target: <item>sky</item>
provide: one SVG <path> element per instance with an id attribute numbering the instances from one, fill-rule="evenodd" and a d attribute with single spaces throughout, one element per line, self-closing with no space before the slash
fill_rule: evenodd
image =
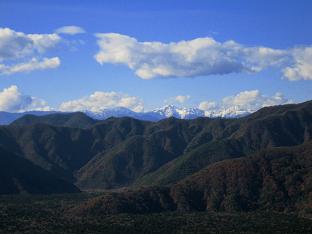
<path id="1" fill-rule="evenodd" d="M 119 0 L 109 1 L 74 1 L 48 0 L 42 1 L 0 0 L 0 111 L 18 112 L 32 110 L 51 110 L 74 111 L 88 110 L 96 112 L 106 108 L 121 106 L 126 107 L 134 111 L 146 111 L 169 104 L 188 107 L 197 107 L 205 111 L 235 107 L 255 110 L 264 106 L 306 101 L 312 99 L 312 16 L 312 0 L 263 0 L 259 1 L 235 0 L 193 0 L 123 1 Z"/>

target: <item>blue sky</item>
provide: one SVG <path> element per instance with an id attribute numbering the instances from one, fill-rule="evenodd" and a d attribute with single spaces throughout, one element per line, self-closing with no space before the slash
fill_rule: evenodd
<path id="1" fill-rule="evenodd" d="M 296 48 L 308 48 L 312 46 L 312 13 L 312 1 L 306 0 L 294 1 L 244 1 L 240 0 L 232 1 L 195 1 L 119 1 L 62 1 L 58 0 L 48 1 L 26 1 L 0 0 L 0 27 L 9 29 L 26 34 L 52 34 L 58 28 L 69 25 L 80 26 L 86 33 L 74 35 L 60 34 L 61 42 L 44 53 L 41 57 L 58 57 L 61 62 L 56 68 L 0 75 L 0 90 L 16 85 L 20 93 L 45 100 L 53 108 L 57 108 L 61 103 L 86 97 L 97 91 L 104 92 L 116 92 L 140 99 L 147 110 L 170 103 L 188 106 L 196 106 L 205 101 L 221 102 L 224 97 L 233 96 L 245 91 L 258 90 L 264 97 L 271 97 L 280 91 L 285 99 L 299 102 L 312 99 L 312 79 L 300 77 L 293 81 L 283 78 L 282 70 L 286 67 L 294 67 L 298 65 L 291 63 L 286 65 L 268 66 L 256 72 L 230 72 L 222 75 L 218 73 L 210 74 L 205 67 L 203 72 L 188 75 L 180 63 L 176 71 L 183 70 L 182 75 L 165 76 L 156 76 L 151 79 L 143 79 L 135 74 L 136 68 L 131 68 L 125 63 L 105 62 L 101 65 L 94 57 L 101 49 L 96 42 L 100 40 L 93 35 L 97 33 L 116 33 L 135 39 L 139 42 L 152 42 L 157 41 L 165 44 L 173 42 L 188 41 L 198 38 L 211 37 L 220 44 L 232 40 L 246 48 L 263 47 L 286 51 L 292 59 L 297 58 L 293 51 Z M 178 96 L 189 96 L 188 100 L 178 103 L 174 98 Z M 160 60 L 168 60 L 163 57 L 172 55 L 156 53 Z M 16 62 L 11 59 L 1 61 L 6 65 Z M 305 60 L 305 68 L 310 70 L 311 62 Z M 151 55 L 144 54 L 148 64 Z M 186 65 L 188 70 L 194 65 Z M 139 45 L 133 52 L 140 50 Z M 304 55 L 308 60 L 310 55 Z"/>

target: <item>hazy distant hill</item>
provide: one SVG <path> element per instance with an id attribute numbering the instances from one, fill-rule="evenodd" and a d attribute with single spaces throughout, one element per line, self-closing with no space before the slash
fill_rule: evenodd
<path id="1" fill-rule="evenodd" d="M 51 111 L 33 111 L 18 113 L 13 113 L 2 111 L 0 111 L 0 125 L 7 125 L 11 123 L 19 118 L 29 114 L 30 115 L 42 116 L 52 114 L 56 112 Z"/>
<path id="2" fill-rule="evenodd" d="M 77 128 L 86 128 L 90 127 L 96 123 L 97 121 L 91 118 L 80 112 L 75 112 L 73 113 L 58 113 L 41 116 L 31 115 L 29 114 L 25 115 L 18 119 L 12 122 L 11 125 L 18 125 L 22 126 L 25 125 L 40 124 L 44 124 L 56 126 L 70 127 Z"/>

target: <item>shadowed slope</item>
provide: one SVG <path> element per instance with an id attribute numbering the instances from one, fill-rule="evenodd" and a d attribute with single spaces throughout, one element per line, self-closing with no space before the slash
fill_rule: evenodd
<path id="1" fill-rule="evenodd" d="M 55 175 L 68 181 L 77 183 L 82 189 L 107 189 L 143 185 L 168 185 L 173 184 L 213 163 L 226 159 L 246 156 L 271 147 L 292 146 L 304 143 L 312 138 L 312 102 L 307 102 L 302 104 L 265 108 L 250 116 L 238 119 L 218 119 L 200 118 L 192 120 L 182 120 L 170 118 L 155 123 L 128 118 L 113 118 L 97 122 L 91 127 L 85 129 L 50 125 L 40 123 L 23 125 L 15 124 L 0 128 L 0 146 L 8 151 L 21 156 Z M 52 117 L 57 119 L 61 116 L 54 115 Z M 60 122 L 64 120 L 62 115 Z"/>
<path id="2" fill-rule="evenodd" d="M 258 209 L 265 210 L 273 210 L 287 212 L 293 211 L 311 213 L 312 209 L 312 141 L 299 146 L 276 148 L 266 150 L 249 157 L 231 160 L 227 160 L 213 164 L 180 182 L 172 187 L 172 195 L 177 204 L 179 210 L 207 210 L 240 211 L 250 211 Z"/>
<path id="3" fill-rule="evenodd" d="M 93 126 L 97 121 L 80 112 L 77 112 L 73 113 L 58 113 L 42 116 L 30 115 L 30 114 L 22 116 L 22 117 L 12 122 L 11 125 L 23 126 L 24 125 L 42 124 L 46 124 L 54 126 L 60 126 L 78 128 L 87 128 Z"/>
<path id="4" fill-rule="evenodd" d="M 250 116 L 235 120 L 221 120 L 213 122 L 213 128 L 205 128 L 193 138 L 184 154 L 167 164 L 161 167 L 156 171 L 141 178 L 135 183 L 138 185 L 164 185 L 174 183 L 198 171 L 211 163 L 230 158 L 235 158 L 245 156 L 270 147 L 287 146 L 292 146 L 304 143 L 312 138 L 312 101 L 300 104 L 264 108 Z"/>
<path id="5" fill-rule="evenodd" d="M 80 190 L 70 183 L 69 183 L 54 176 L 48 172 L 39 167 L 34 165 L 30 162 L 20 157 L 6 151 L 0 148 L 0 194 L 31 193 L 41 194 L 60 193 L 69 193 L 78 192 Z"/>
<path id="6" fill-rule="evenodd" d="M 312 216 L 312 141 L 299 146 L 276 148 L 268 149 L 252 156 L 243 158 L 226 160 L 212 164 L 191 176 L 170 187 L 149 187 L 133 190 L 122 190 L 118 192 L 110 193 L 108 192 L 101 196 L 91 199 L 85 203 L 67 211 L 79 216 L 92 215 L 97 215 L 121 213 L 145 213 L 170 211 L 174 210 L 183 211 L 224 211 L 228 212 L 245 211 L 261 211 L 266 210 L 282 212 L 294 213 L 305 216 Z"/>

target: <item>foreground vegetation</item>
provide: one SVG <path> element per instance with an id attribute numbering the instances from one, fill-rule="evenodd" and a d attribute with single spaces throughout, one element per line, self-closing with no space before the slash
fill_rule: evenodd
<path id="1" fill-rule="evenodd" d="M 42 196 L 36 195 L 0 196 L 0 233 L 163 233 L 259 233 L 312 233 L 312 220 L 297 217 L 293 215 L 289 215 L 277 213 L 228 213 L 202 212 L 184 213 L 170 212 L 147 214 L 130 214 L 73 216 L 68 210 L 75 206 L 85 202 L 87 200 L 100 194 L 80 193 L 82 194 L 50 195 Z"/>

